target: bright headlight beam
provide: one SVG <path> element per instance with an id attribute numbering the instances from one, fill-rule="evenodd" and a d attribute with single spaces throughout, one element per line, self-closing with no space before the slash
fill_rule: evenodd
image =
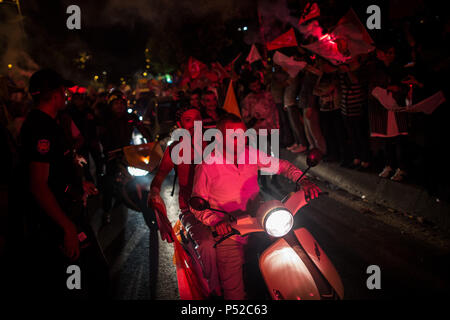
<path id="1" fill-rule="evenodd" d="M 148 172 L 146 170 L 138 169 L 140 168 L 130 167 L 131 166 L 127 167 L 128 173 L 133 176 L 143 176 L 147 175 Z"/>
<path id="2" fill-rule="evenodd" d="M 274 237 L 281 237 L 285 235 L 292 229 L 293 223 L 293 217 L 291 213 L 286 209 L 278 208 L 269 213 L 265 219 L 264 228 L 268 234 Z"/>

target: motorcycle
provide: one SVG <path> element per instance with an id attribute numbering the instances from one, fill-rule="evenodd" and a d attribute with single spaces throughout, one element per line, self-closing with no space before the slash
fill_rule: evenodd
<path id="1" fill-rule="evenodd" d="M 245 236 L 254 233 L 264 232 L 272 238 L 276 239 L 259 257 L 259 268 L 272 299 L 277 300 L 333 300 L 344 299 L 344 288 L 340 276 L 330 260 L 313 236 L 306 228 L 300 228 L 293 230 L 294 218 L 298 211 L 307 204 L 304 191 L 300 189 L 285 197 L 282 201 L 276 200 L 267 201 L 260 205 L 255 214 L 249 213 L 235 217 L 224 211 L 212 208 L 206 200 L 200 197 L 192 197 L 189 202 L 190 206 L 196 210 L 202 211 L 208 209 L 228 215 L 231 222 L 232 232 L 216 241 L 216 245 L 234 235 Z M 300 180 L 309 169 L 320 163 L 321 155 L 318 150 L 312 149 L 307 156 L 307 168 L 297 181 L 296 186 Z M 184 244 L 196 261 L 199 257 L 192 254 L 192 245 Z"/>
<path id="2" fill-rule="evenodd" d="M 150 267 L 149 265 L 151 296 L 155 296 L 159 261 L 159 248 L 158 227 L 154 210 L 147 206 L 147 200 L 150 190 L 151 174 L 158 165 L 163 155 L 160 141 L 154 142 L 128 146 L 112 151 L 108 153 L 108 161 L 115 161 L 114 193 L 115 197 L 121 201 L 125 206 L 134 211 L 142 213 L 144 220 L 150 231 L 149 236 Z"/>
<path id="3" fill-rule="evenodd" d="M 150 174 L 157 166 L 162 157 L 163 153 L 160 142 L 152 142 L 136 145 L 132 145 L 128 146 L 108 152 L 108 156 L 107 161 L 110 162 L 114 161 L 116 168 L 114 191 L 115 196 L 121 200 L 127 208 L 143 213 L 147 224 L 151 228 L 156 225 L 154 215 L 147 207 L 146 201 L 149 192 L 150 178 Z"/>

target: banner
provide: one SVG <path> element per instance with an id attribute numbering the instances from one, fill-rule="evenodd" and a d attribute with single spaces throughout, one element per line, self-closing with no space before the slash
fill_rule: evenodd
<path id="1" fill-rule="evenodd" d="M 247 61 L 251 64 L 256 61 L 261 60 L 263 60 L 262 59 L 254 43 L 251 48 L 250 52 L 246 59 L 246 61 Z"/>
<path id="2" fill-rule="evenodd" d="M 291 78 L 295 78 L 299 72 L 305 68 L 307 64 L 306 62 L 302 61 L 297 61 L 293 58 L 285 55 L 278 51 L 274 54 L 273 59 L 274 63 L 275 63 L 281 66 L 283 70 L 287 72 Z"/>
<path id="3" fill-rule="evenodd" d="M 322 29 L 317 23 L 310 23 L 307 27 L 309 33 L 314 34 L 319 40 L 307 45 L 303 45 L 301 46 L 317 54 L 327 60 L 336 65 L 344 63 L 361 54 L 366 54 L 374 50 L 373 41 L 365 28 L 354 11 L 351 8 L 346 15 L 342 17 L 330 33 L 323 34 Z"/>
<path id="4" fill-rule="evenodd" d="M 283 34 L 274 40 L 268 43 L 267 44 L 267 49 L 270 51 L 285 47 L 289 47 L 298 46 L 294 30 L 292 27 L 289 31 L 284 34 Z"/>
<path id="5" fill-rule="evenodd" d="M 320 16 L 320 10 L 316 2 L 311 5 L 311 3 L 307 3 L 298 23 L 299 25 L 305 23 L 305 22 Z"/>
<path id="6" fill-rule="evenodd" d="M 238 105 L 237 101 L 232 84 L 233 82 L 234 81 L 230 80 L 225 101 L 224 104 L 223 109 L 230 113 L 234 114 L 241 118 L 242 118 Z"/>
<path id="7" fill-rule="evenodd" d="M 446 101 L 446 99 L 442 91 L 440 91 L 429 97 L 411 106 L 405 107 L 400 107 L 392 96 L 392 93 L 385 89 L 380 87 L 377 87 L 372 90 L 371 94 L 378 100 L 383 107 L 390 111 L 401 112 L 422 112 L 426 114 L 432 114 L 436 108 Z"/>

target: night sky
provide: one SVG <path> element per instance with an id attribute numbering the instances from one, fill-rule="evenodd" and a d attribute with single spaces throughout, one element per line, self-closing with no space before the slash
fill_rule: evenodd
<path id="1" fill-rule="evenodd" d="M 156 74 L 176 71 L 192 56 L 206 63 L 218 61 L 225 65 L 239 53 L 249 49 L 250 45 L 259 39 L 259 32 L 257 14 L 257 2 L 268 13 L 274 16 L 274 21 L 286 21 L 286 17 L 297 19 L 307 0 L 189 0 L 135 0 L 131 1 L 117 0 L 74 1 L 70 0 L 52 1 L 48 0 L 34 1 L 21 1 L 21 5 L 27 38 L 22 42 L 12 35 L 8 41 L 15 42 L 16 49 L 25 51 L 42 67 L 53 67 L 66 76 L 84 83 L 92 79 L 95 74 L 102 76 L 102 71 L 107 71 L 107 82 L 118 82 L 121 77 L 131 80 L 144 71 L 146 65 L 145 58 L 151 58 L 149 73 Z M 327 5 L 331 5 L 330 24 L 335 23 L 348 9 L 351 4 L 360 16 L 364 17 L 366 6 L 374 1 L 366 0 L 329 0 L 319 1 L 323 14 L 327 13 Z M 382 17 L 384 24 L 390 14 L 410 15 L 419 10 L 424 1 L 418 0 L 375 1 L 380 4 L 384 13 Z M 81 30 L 67 30 L 66 21 L 69 16 L 66 12 L 67 6 L 77 4 L 81 9 Z M 291 26 L 285 25 L 278 29 L 272 25 L 266 28 L 269 32 L 266 41 L 279 35 Z M 92 58 L 85 63 L 84 69 L 79 68 L 79 61 L 75 62 L 83 51 Z M 248 32 L 237 32 L 238 27 L 248 25 Z M 383 29 L 384 34 L 391 32 L 387 27 Z M 145 56 L 145 48 L 149 48 L 149 54 Z M 14 50 L 9 56 L 16 56 Z"/>
<path id="2" fill-rule="evenodd" d="M 79 1 L 75 3 L 71 1 L 51 1 L 52 5 L 44 6 L 42 1 L 28 1 L 22 4 L 23 15 L 25 16 L 25 26 L 29 41 L 30 51 L 40 65 L 48 65 L 58 68 L 62 68 L 67 72 L 75 70 L 73 61 L 81 52 L 85 52 L 92 57 L 86 64 L 85 70 L 77 70 L 84 74 L 100 74 L 107 70 L 111 80 L 115 81 L 122 76 L 132 76 L 134 71 L 143 68 L 145 59 L 144 52 L 150 33 L 150 23 L 141 19 L 137 16 L 131 21 L 117 21 L 104 15 L 111 1 L 97 0 L 95 1 Z M 71 4 L 78 4 L 81 9 L 81 30 L 67 30 L 66 25 L 66 20 L 69 16 L 66 12 L 66 7 Z"/>
<path id="3" fill-rule="evenodd" d="M 121 77 L 131 78 L 136 73 L 145 69 L 145 48 L 150 47 L 151 73 L 172 72 L 190 55 L 194 55 L 203 60 L 210 58 L 226 60 L 229 58 L 223 54 L 234 44 L 225 38 L 234 38 L 239 46 L 239 36 L 228 31 L 235 26 L 229 26 L 231 20 L 247 19 L 256 13 L 254 9 L 250 15 L 243 9 L 254 5 L 252 0 L 239 5 L 240 1 L 227 0 L 211 1 L 200 0 L 180 2 L 175 0 L 129 1 L 106 0 L 86 1 L 69 1 L 25 1 L 21 3 L 27 36 L 26 49 L 39 65 L 57 68 L 63 73 L 77 73 L 76 77 L 87 78 L 108 71 L 108 81 L 117 81 Z M 74 3 L 81 8 L 81 30 L 67 30 L 66 21 L 69 16 L 66 12 L 66 8 Z M 82 51 L 88 53 L 91 57 L 83 70 L 76 68 L 74 61 Z M 226 49 L 219 52 L 208 51 L 208 47 Z"/>

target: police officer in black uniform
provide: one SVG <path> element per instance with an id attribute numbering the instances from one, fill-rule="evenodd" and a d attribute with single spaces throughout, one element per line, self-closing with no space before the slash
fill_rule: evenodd
<path id="1" fill-rule="evenodd" d="M 29 86 L 29 91 L 33 98 L 36 108 L 29 113 L 21 129 L 20 139 L 23 174 L 22 180 L 25 186 L 24 201 L 28 204 L 26 208 L 27 244 L 29 251 L 30 265 L 36 274 L 31 277 L 30 289 L 38 290 L 39 296 L 73 297 L 76 290 L 70 291 L 67 286 L 67 266 L 73 264 L 80 265 L 80 246 L 86 233 L 82 233 L 80 221 L 80 212 L 70 210 L 72 204 L 86 194 L 92 195 L 99 193 L 93 184 L 82 179 L 79 168 L 75 163 L 74 156 L 67 146 L 64 134 L 56 119 L 58 112 L 65 108 L 66 102 L 66 96 L 65 87 L 69 84 L 58 73 L 50 69 L 42 69 L 31 76 Z"/>

